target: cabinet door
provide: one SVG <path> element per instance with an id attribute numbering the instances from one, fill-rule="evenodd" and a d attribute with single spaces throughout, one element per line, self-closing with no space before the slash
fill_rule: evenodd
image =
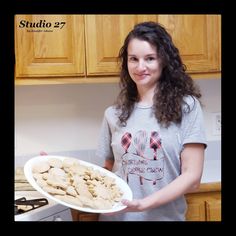
<path id="1" fill-rule="evenodd" d="M 207 221 L 221 221 L 221 200 L 217 200 L 213 199 L 215 200 L 208 200 L 205 202 L 206 206 L 206 215 Z"/>
<path id="2" fill-rule="evenodd" d="M 79 217 L 78 221 L 98 221 L 98 214 L 94 214 L 84 213 L 85 214 L 80 214 Z"/>
<path id="3" fill-rule="evenodd" d="M 200 201 L 197 201 L 193 202 L 188 202 L 188 209 L 186 215 L 186 220 L 189 221 L 204 221 L 206 220 L 205 215 L 205 206 L 204 202 Z"/>
<path id="4" fill-rule="evenodd" d="M 220 26 L 221 24 L 221 19 L 220 15 L 158 15 L 158 22 L 164 25 L 169 33 L 171 34 L 174 42 L 179 49 L 184 63 L 187 67 L 187 71 L 190 73 L 200 73 L 219 72 L 221 69 L 221 46 L 220 42 L 221 30 Z"/>
<path id="5" fill-rule="evenodd" d="M 77 210 L 71 209 L 71 213 L 72 215 L 73 221 L 98 221 L 99 214 L 91 213 L 89 213 L 81 212 Z"/>
<path id="6" fill-rule="evenodd" d="M 207 186 L 202 186 L 202 190 L 200 192 L 190 193 L 185 195 L 188 206 L 188 209 L 186 215 L 186 220 L 191 221 L 220 221 L 221 219 L 221 193 L 219 189 L 212 190 L 216 187 L 212 184 L 207 184 Z M 205 190 L 207 191 L 203 191 L 203 189 Z"/>
<path id="7" fill-rule="evenodd" d="M 118 54 L 121 47 L 126 36 L 136 23 L 148 20 L 152 20 L 156 21 L 157 17 L 154 15 L 86 15 L 85 18 L 86 52 L 87 66 L 87 75 L 118 75 L 119 67 L 117 61 Z"/>
<path id="8" fill-rule="evenodd" d="M 52 77 L 81 76 L 85 74 L 85 59 L 84 36 L 84 20 L 83 16 L 65 15 L 16 15 L 15 20 L 15 37 L 16 77 Z"/>

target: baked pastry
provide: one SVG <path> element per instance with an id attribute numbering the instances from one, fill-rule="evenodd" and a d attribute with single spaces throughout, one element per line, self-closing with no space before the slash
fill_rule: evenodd
<path id="1" fill-rule="evenodd" d="M 52 158 L 51 159 L 41 162 L 33 166 L 33 176 L 40 187 L 45 191 L 57 198 L 68 203 L 82 207 L 87 207 L 95 209 L 111 209 L 115 204 L 121 200 L 123 193 L 117 185 L 115 179 L 110 177 L 91 167 L 86 166 L 81 164 L 80 161 L 74 158 L 65 158 L 63 161 Z"/>

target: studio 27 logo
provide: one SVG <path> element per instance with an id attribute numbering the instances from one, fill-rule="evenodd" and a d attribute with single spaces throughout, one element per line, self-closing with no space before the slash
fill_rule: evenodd
<path id="1" fill-rule="evenodd" d="M 53 32 L 53 29 L 62 29 L 66 24 L 66 22 L 62 21 L 48 22 L 45 20 L 40 20 L 36 22 L 32 22 L 25 20 L 21 20 L 19 23 L 19 28 L 26 28 L 27 30 L 27 32 Z"/>

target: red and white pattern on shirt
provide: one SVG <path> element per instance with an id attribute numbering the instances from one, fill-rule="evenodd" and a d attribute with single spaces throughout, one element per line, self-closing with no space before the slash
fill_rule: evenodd
<path id="1" fill-rule="evenodd" d="M 132 137 L 132 135 L 128 132 L 127 132 L 122 136 L 121 140 L 121 144 L 124 149 L 125 149 L 125 152 L 126 154 L 131 143 Z"/>
<path id="2" fill-rule="evenodd" d="M 154 131 L 152 133 L 151 131 L 150 144 L 150 148 L 154 149 L 154 160 L 157 160 L 157 149 L 160 149 L 161 147 L 161 140 L 159 136 L 158 132 Z"/>

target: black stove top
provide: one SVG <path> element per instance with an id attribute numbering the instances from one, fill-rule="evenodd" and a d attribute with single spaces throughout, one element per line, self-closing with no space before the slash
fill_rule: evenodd
<path id="1" fill-rule="evenodd" d="M 23 198 L 16 199 L 14 203 L 15 205 L 15 215 L 17 215 L 33 210 L 46 205 L 48 204 L 48 200 L 45 198 L 40 198 L 27 200 L 25 197 L 21 197 Z"/>

